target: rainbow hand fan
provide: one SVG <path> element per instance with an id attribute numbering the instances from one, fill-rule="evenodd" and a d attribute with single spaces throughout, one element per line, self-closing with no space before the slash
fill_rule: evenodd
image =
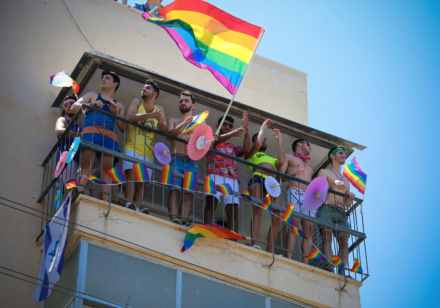
<path id="1" fill-rule="evenodd" d="M 209 113 L 209 111 L 205 111 L 193 117 L 193 121 L 181 132 L 181 134 L 185 134 L 188 133 L 194 129 L 202 123 L 208 117 Z"/>
<path id="2" fill-rule="evenodd" d="M 189 139 L 187 148 L 189 157 L 193 160 L 196 161 L 204 157 L 210 148 L 211 144 L 213 140 L 213 136 L 211 127 L 207 125 L 202 125 L 197 128 L 193 133 Z"/>
<path id="3" fill-rule="evenodd" d="M 325 201 L 327 196 L 327 192 L 329 187 L 327 180 L 323 177 L 317 177 L 310 183 L 305 192 L 304 197 L 304 203 L 303 208 L 310 211 L 318 209 Z"/>
<path id="4" fill-rule="evenodd" d="M 79 147 L 81 139 L 80 137 L 76 137 L 73 142 L 67 156 L 66 164 L 69 164 L 74 157 Z"/>
<path id="5" fill-rule="evenodd" d="M 66 164 L 66 163 L 68 152 L 66 151 L 61 154 L 57 165 L 55 170 L 54 177 L 56 178 L 60 177 L 59 176 L 63 170 L 63 169 Z"/>

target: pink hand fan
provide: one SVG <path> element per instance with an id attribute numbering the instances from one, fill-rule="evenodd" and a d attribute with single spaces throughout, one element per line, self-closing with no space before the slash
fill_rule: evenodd
<path id="1" fill-rule="evenodd" d="M 56 178 L 58 178 L 61 173 L 62 172 L 64 167 L 66 164 L 67 157 L 68 153 L 69 152 L 65 151 L 60 155 L 60 158 L 55 171 L 54 176 Z"/>
<path id="2" fill-rule="evenodd" d="M 213 140 L 213 135 L 211 127 L 207 125 L 201 125 L 194 131 L 189 140 L 187 148 L 189 157 L 193 160 L 196 161 L 200 159 L 205 156 L 209 149 Z"/>
<path id="3" fill-rule="evenodd" d="M 327 196 L 327 192 L 329 187 L 327 180 L 323 177 L 317 177 L 310 183 L 305 192 L 303 209 L 310 210 L 310 211 L 318 209 L 325 201 Z"/>

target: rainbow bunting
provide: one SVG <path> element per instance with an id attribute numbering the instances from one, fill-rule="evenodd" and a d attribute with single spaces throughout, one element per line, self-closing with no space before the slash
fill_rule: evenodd
<path id="1" fill-rule="evenodd" d="M 207 194 L 212 194 L 212 195 L 216 194 L 216 190 L 214 182 L 209 176 L 205 176 L 204 188 L 204 192 Z"/>
<path id="2" fill-rule="evenodd" d="M 235 232 L 215 224 L 210 225 L 194 225 L 187 233 L 185 237 L 184 244 L 181 250 L 183 252 L 190 248 L 193 244 L 196 239 L 201 237 L 208 238 L 222 238 L 240 240 L 246 240 L 246 237 L 243 236 L 236 233 Z"/>
<path id="3" fill-rule="evenodd" d="M 352 269 L 350 271 L 361 274 L 363 274 L 363 271 L 361 266 L 360 263 L 356 257 L 354 260 L 354 263 Z"/>
<path id="4" fill-rule="evenodd" d="M 291 204 L 290 203 L 284 212 L 281 218 L 283 220 L 289 224 L 291 225 L 293 223 L 293 219 L 294 205 Z"/>
<path id="5" fill-rule="evenodd" d="M 324 259 L 324 258 L 323 254 L 319 251 L 319 249 L 315 247 L 310 253 L 306 256 L 305 257 L 312 260 L 320 260 Z"/>
<path id="6" fill-rule="evenodd" d="M 162 184 L 170 185 L 174 185 L 174 176 L 172 171 L 170 167 L 170 165 L 165 165 L 164 163 L 163 167 L 161 181 Z"/>
<path id="7" fill-rule="evenodd" d="M 309 239 L 302 233 L 302 231 L 294 226 L 292 226 L 291 231 L 294 234 L 305 239 Z"/>
<path id="8" fill-rule="evenodd" d="M 252 202 L 252 199 L 249 192 L 247 191 L 249 190 L 243 190 L 241 194 L 241 197 L 247 200 Z"/>
<path id="9" fill-rule="evenodd" d="M 364 195 L 365 191 L 367 176 L 361 169 L 357 162 L 355 157 L 354 157 L 351 162 L 346 165 L 344 169 L 343 174 L 358 191 Z"/>
<path id="10" fill-rule="evenodd" d="M 150 182 L 148 170 L 145 164 L 143 163 L 136 163 L 138 164 L 133 164 L 133 168 L 135 181 L 140 182 Z"/>
<path id="11" fill-rule="evenodd" d="M 194 117 L 193 122 L 188 125 L 181 133 L 181 134 L 185 134 L 191 131 L 201 124 L 203 123 L 208 116 L 209 115 L 209 111 L 204 111 L 206 112 L 203 112 Z"/>
<path id="12" fill-rule="evenodd" d="M 101 185 L 105 185 L 108 184 L 104 181 L 92 175 L 88 174 L 87 177 L 89 180 L 97 184 Z"/>
<path id="13" fill-rule="evenodd" d="M 183 189 L 191 191 L 196 191 L 198 175 L 198 173 L 196 172 L 185 171 L 183 183 Z"/>
<path id="14" fill-rule="evenodd" d="M 84 176 L 83 176 L 78 179 L 80 180 L 74 180 L 70 182 L 69 181 L 66 185 L 66 189 L 71 189 L 77 186 L 82 183 L 83 179 Z"/>
<path id="15" fill-rule="evenodd" d="M 332 258 L 332 264 L 336 267 L 343 269 L 344 268 L 344 264 L 340 258 L 339 256 L 335 255 L 333 255 Z"/>
<path id="16" fill-rule="evenodd" d="M 126 179 L 122 171 L 121 165 L 116 167 L 108 171 L 108 173 L 112 179 L 114 183 L 118 184 L 122 184 L 126 182 Z"/>
<path id="17" fill-rule="evenodd" d="M 78 93 L 80 88 L 78 84 L 64 71 L 61 72 L 56 74 L 50 77 L 50 84 L 54 86 L 61 87 L 71 87 L 74 89 L 75 93 Z"/>
<path id="18" fill-rule="evenodd" d="M 262 200 L 263 202 L 261 206 L 264 209 L 270 212 L 274 211 L 273 210 L 272 203 L 270 197 L 270 196 L 268 193 L 265 198 Z"/>
<path id="19" fill-rule="evenodd" d="M 225 196 L 233 195 L 233 191 L 230 185 L 228 184 L 217 184 L 219 185 L 215 185 L 216 189 L 217 189 Z"/>
<path id="20" fill-rule="evenodd" d="M 199 0 L 176 0 L 162 9 L 160 13 L 166 20 L 152 18 L 147 12 L 142 15 L 144 19 L 162 27 L 176 43 L 187 61 L 201 68 L 208 69 L 221 84 L 232 94 L 236 92 L 243 78 L 245 72 L 257 47 L 260 38 L 264 29 L 241 20 L 229 14 L 206 2 Z"/>

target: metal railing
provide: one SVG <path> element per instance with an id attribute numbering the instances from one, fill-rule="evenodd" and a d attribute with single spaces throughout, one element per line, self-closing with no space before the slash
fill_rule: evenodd
<path id="1" fill-rule="evenodd" d="M 43 212 L 41 230 L 44 230 L 44 225 L 56 211 L 68 192 L 65 187 L 66 182 L 77 178 L 84 162 L 83 151 L 87 149 L 102 154 L 94 160 L 94 164 L 90 158 L 90 174 L 102 179 L 109 166 L 104 166 L 103 157 L 111 158 L 110 169 L 121 164 L 125 161 L 132 163 L 144 163 L 152 172 L 150 182 L 143 189 L 140 203 L 134 200 L 134 193 L 127 197 L 127 185 L 132 185 L 132 192 L 136 186 L 134 182 L 111 186 L 110 190 L 104 192 L 98 184 L 87 181 L 79 185 L 78 189 L 97 198 L 101 198 L 109 202 L 108 213 L 112 206 L 124 206 L 129 201 L 143 212 L 165 219 L 174 217 L 189 224 L 204 224 L 207 201 L 203 188 L 206 171 L 206 157 L 196 162 L 184 157 L 183 162 L 185 169 L 191 164 L 197 166 L 198 170 L 197 192 L 191 193 L 181 191 L 178 195 L 179 212 L 173 212 L 176 199 L 170 198 L 170 187 L 160 183 L 162 165 L 156 161 L 150 162 L 123 153 L 128 133 L 118 131 L 118 150 L 112 150 L 89 140 L 84 140 L 82 134 L 73 130 L 82 127 L 86 110 L 95 116 L 100 114 L 105 116 L 104 123 L 98 124 L 106 128 L 106 119 L 120 120 L 124 123 L 156 134 L 155 142 L 167 143 L 167 139 L 187 144 L 185 140 L 87 105 L 83 105 L 75 115 L 63 134 L 50 151 L 43 163 L 44 170 L 41 194 L 37 201 L 43 203 Z M 293 236 L 287 223 L 262 210 L 259 232 L 253 236 L 254 225 L 253 214 L 258 208 L 249 201 L 240 198 L 238 209 L 233 206 L 225 207 L 223 197 L 209 221 L 222 225 L 248 237 L 251 241 L 244 241 L 247 246 L 253 242 L 273 253 L 273 262 L 277 253 L 286 256 L 292 255 L 294 260 L 301 261 L 305 256 L 300 247 L 301 239 L 296 240 L 295 246 L 288 249 L 288 236 Z M 363 274 L 351 274 L 356 279 L 362 281 L 369 277 L 362 206 L 363 200 L 356 198 L 344 213 L 351 228 L 344 227 L 337 222 L 335 223 L 296 211 L 292 213 L 299 222 L 298 227 L 302 230 L 303 221 L 314 224 L 312 242 L 322 252 L 322 235 L 328 230 L 333 230 L 333 238 L 331 248 L 332 254 L 337 254 L 340 248 L 335 234 L 344 233 L 348 236 L 348 261 L 345 268 L 352 268 L 355 257 L 362 264 Z M 240 197 L 242 191 L 248 188 L 248 182 L 253 177 L 247 166 L 262 170 L 283 181 L 292 180 L 305 185 L 310 183 L 280 172 L 254 164 L 248 161 L 213 150 L 211 152 L 218 156 L 237 162 L 240 183 L 233 187 L 235 197 Z M 65 168 L 59 177 L 55 179 L 54 174 L 60 153 L 69 150 L 74 136 L 80 137 L 80 147 L 72 163 Z M 274 213 L 279 212 L 279 218 L 286 208 L 286 184 L 282 184 L 282 191 L 277 203 L 273 205 Z M 311 265 L 331 271 L 335 270 L 325 261 L 305 260 Z M 174 178 L 184 179 L 184 174 L 180 172 L 174 163 Z M 330 193 L 343 197 L 344 203 L 348 195 L 329 189 Z M 252 195 L 252 202 L 260 206 L 263 201 Z M 146 141 L 145 136 L 135 134 L 135 138 L 142 138 Z M 272 232 L 279 225 L 279 232 Z M 314 248 L 309 244 L 308 251 Z M 150 142 L 151 152 L 153 143 Z M 351 273 L 346 270 L 345 274 Z"/>

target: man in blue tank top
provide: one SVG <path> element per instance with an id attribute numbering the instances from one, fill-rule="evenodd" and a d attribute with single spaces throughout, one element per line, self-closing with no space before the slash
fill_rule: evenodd
<path id="1" fill-rule="evenodd" d="M 82 140 L 91 144 L 104 147 L 110 150 L 118 152 L 118 140 L 116 132 L 116 125 L 122 132 L 126 132 L 126 126 L 124 122 L 94 111 L 88 111 L 85 115 Z M 71 111 L 76 114 L 82 104 L 86 104 L 104 111 L 121 117 L 125 117 L 125 108 L 121 103 L 114 100 L 114 94 L 119 87 L 120 83 L 119 77 L 116 73 L 109 71 L 103 71 L 101 77 L 101 88 L 102 94 L 98 94 L 94 92 L 89 92 L 82 97 L 72 106 Z M 113 156 L 106 154 L 102 155 L 102 153 L 83 147 L 81 150 L 81 155 L 80 164 L 81 168 L 80 175 L 86 175 L 90 173 L 90 169 L 94 166 L 95 159 L 98 155 L 100 172 L 100 178 L 106 182 L 111 184 L 111 178 L 108 174 L 108 171 L 113 168 Z M 109 201 L 110 186 L 106 185 L 102 185 L 102 200 Z M 84 187 L 78 187 L 78 191 L 83 191 Z"/>

